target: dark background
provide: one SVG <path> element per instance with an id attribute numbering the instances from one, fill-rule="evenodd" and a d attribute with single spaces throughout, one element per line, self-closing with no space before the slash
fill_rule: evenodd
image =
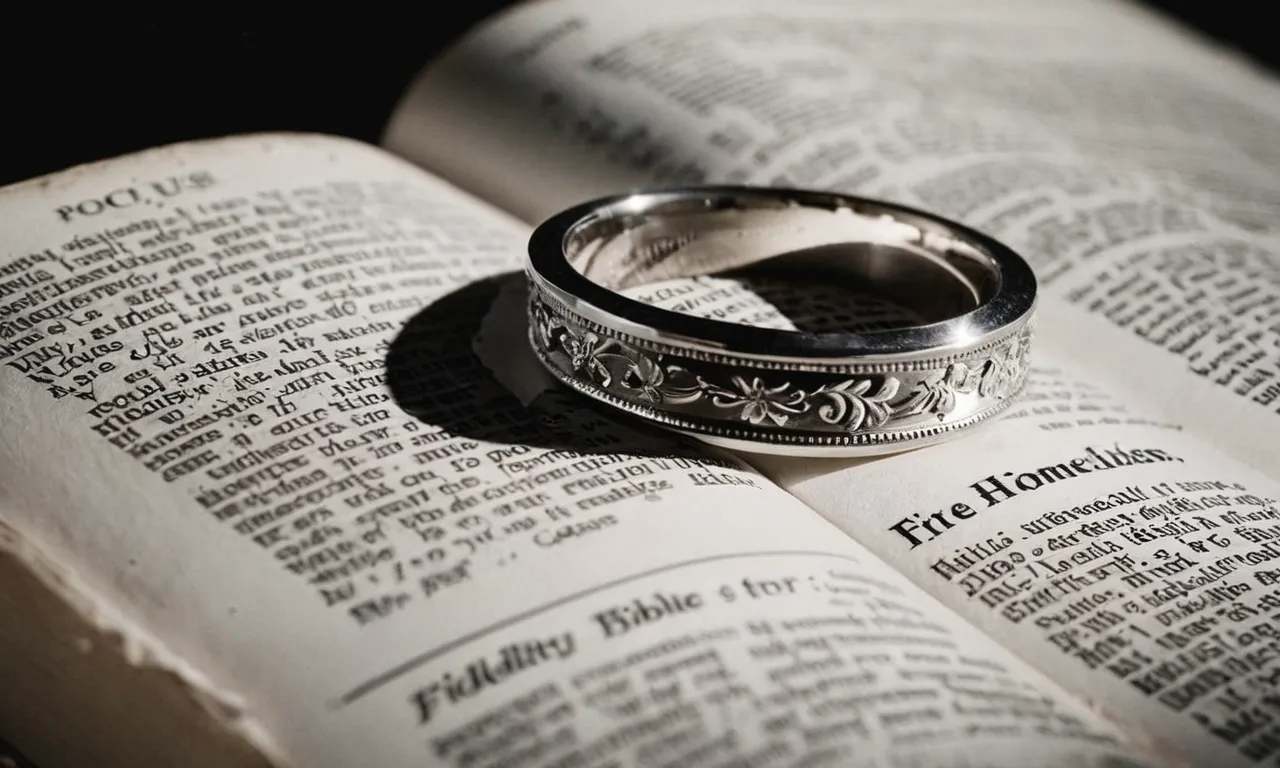
<path id="1" fill-rule="evenodd" d="M 252 131 L 295 130 L 340 134 L 376 143 L 389 114 L 416 72 L 433 56 L 482 18 L 515 4 L 509 0 L 474 0 L 464 3 L 423 4 L 416 16 L 363 1 L 345 9 L 317 5 L 299 19 L 264 19 L 256 12 L 251 21 L 233 8 L 224 20 L 206 15 L 125 17 L 114 7 L 110 19 L 85 20 L 78 9 L 58 5 L 43 19 L 11 7 L 0 14 L 0 185 L 74 165 L 174 141 Z M 1249 0 L 1145 0 L 1149 5 L 1222 44 L 1237 48 L 1273 71 L 1280 70 L 1280 52 L 1267 11 L 1271 4 Z M 0 737 L 0 767 L 16 757 Z M 3 248 L 4 222 L 0 222 L 0 253 Z"/>
<path id="2" fill-rule="evenodd" d="M 258 9 L 249 22 L 237 11 L 180 18 L 155 12 L 127 19 L 114 7 L 110 19 L 88 21 L 60 3 L 43 18 L 26 17 L 27 11 L 0 11 L 0 185 L 80 163 L 179 140 L 259 130 L 302 130 L 341 134 L 375 143 L 401 92 L 426 61 L 480 19 L 515 3 L 506 0 L 474 0 L 467 2 L 422 3 L 415 12 L 361 2 L 346 8 L 318 4 L 299 19 L 263 19 Z M 1273 26 L 1264 16 L 1269 4 L 1250 0 L 1147 0 L 1149 4 L 1247 53 L 1274 69 L 1280 66 L 1280 47 L 1274 43 Z"/>

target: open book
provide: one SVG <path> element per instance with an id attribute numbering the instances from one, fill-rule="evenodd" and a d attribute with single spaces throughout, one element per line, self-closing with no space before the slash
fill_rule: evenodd
<path id="1" fill-rule="evenodd" d="M 879 0 L 857 3 L 546 0 L 497 18 L 423 72 L 388 125 L 384 149 L 312 135 L 258 135 L 165 147 L 19 184 L 0 195 L 0 732 L 41 766 L 467 766 L 1280 765 L 1280 87 L 1240 62 L 1125 4 L 1100 2 Z M 951 443 L 870 461 L 787 460 L 727 453 L 610 415 L 546 383 L 526 349 L 520 271 L 530 226 L 569 203 L 628 188 L 707 181 L 839 189 L 920 206 L 994 234 L 1031 260 L 1043 282 L 1031 388 L 1007 416 Z M 647 301 L 732 322 L 795 322 L 748 283 L 719 276 L 636 289 Z"/>

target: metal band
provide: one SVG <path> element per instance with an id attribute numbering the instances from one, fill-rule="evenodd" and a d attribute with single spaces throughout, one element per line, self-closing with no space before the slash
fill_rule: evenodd
<path id="1" fill-rule="evenodd" d="M 882 202 L 820 192 L 740 187 L 710 187 L 618 196 L 585 203 L 548 220 L 532 235 L 528 265 L 530 342 L 542 365 L 567 386 L 626 412 L 713 443 L 748 451 L 819 456 L 876 454 L 928 445 L 994 416 L 1009 406 L 1026 384 L 1036 291 L 1035 278 L 1021 257 L 989 237 L 938 217 Z M 858 270 L 906 295 L 926 293 L 926 304 L 938 297 L 939 274 L 951 283 L 947 306 L 958 296 L 973 305 L 959 313 L 946 306 L 938 318 L 917 326 L 860 333 L 815 333 L 751 327 L 668 311 L 624 297 L 614 289 L 668 277 L 705 274 L 709 265 L 741 266 L 766 260 L 759 242 L 768 240 L 793 242 L 801 252 L 776 259 L 809 270 L 827 263 L 836 271 L 859 260 L 841 255 L 855 242 L 865 246 Z"/>

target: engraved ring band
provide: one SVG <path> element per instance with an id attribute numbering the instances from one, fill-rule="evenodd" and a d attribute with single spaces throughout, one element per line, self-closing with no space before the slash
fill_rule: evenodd
<path id="1" fill-rule="evenodd" d="M 620 410 L 720 446 L 751 452 L 807 456 L 864 456 L 913 449 L 953 437 L 1005 410 L 1026 385 L 1037 285 L 1032 269 L 1015 252 L 988 236 L 935 215 L 886 202 L 826 192 L 757 187 L 700 187 L 616 195 L 575 206 L 538 225 L 528 245 L 529 334 L 534 353 L 551 374 L 570 388 Z M 627 290 L 665 281 L 700 277 L 748 268 L 821 278 L 840 288 L 869 288 L 910 312 L 911 322 L 886 328 L 797 330 L 753 326 L 665 309 L 624 295 Z"/>

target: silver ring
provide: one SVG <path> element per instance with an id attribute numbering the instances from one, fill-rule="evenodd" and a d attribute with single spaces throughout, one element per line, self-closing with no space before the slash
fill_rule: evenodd
<path id="1" fill-rule="evenodd" d="M 577 205 L 541 223 L 529 241 L 529 335 L 532 348 L 548 371 L 570 388 L 623 411 L 714 444 L 744 451 L 804 456 L 861 456 L 905 450 L 945 440 L 1004 411 L 1021 392 L 1026 382 L 1037 286 L 1033 271 L 1015 252 L 988 236 L 934 215 L 885 202 L 824 192 L 750 187 L 702 187 L 618 195 Z M 853 285 L 869 286 L 916 312 L 918 324 L 867 331 L 812 332 L 750 326 L 663 309 L 622 295 L 619 291 L 668 279 L 695 277 L 749 267 L 815 274 L 816 269 Z"/>

